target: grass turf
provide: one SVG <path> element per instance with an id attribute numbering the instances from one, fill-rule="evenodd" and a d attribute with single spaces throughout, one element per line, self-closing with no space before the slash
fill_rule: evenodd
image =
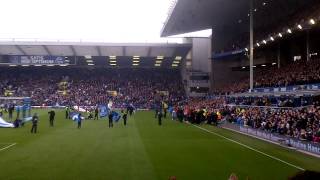
<path id="1" fill-rule="evenodd" d="M 0 152 L 0 179 L 112 179 L 116 180 L 137 179 L 167 179 L 171 176 L 176 176 L 178 180 L 195 179 L 227 179 L 231 173 L 236 173 L 240 179 L 276 179 L 286 179 L 300 170 L 212 134 L 206 132 L 187 124 L 183 124 L 166 119 L 160 128 L 157 124 L 152 112 L 139 112 L 129 119 L 127 128 L 123 126 L 122 121 L 116 123 L 114 128 L 109 129 L 107 120 L 91 121 L 84 121 L 82 129 L 77 129 L 75 123 L 70 120 L 65 120 L 63 111 L 58 111 L 54 128 L 49 127 L 47 111 L 38 110 L 40 117 L 39 134 L 30 134 L 31 123 L 20 129 L 0 129 L 0 149 L 11 143 L 18 144 Z M 202 127 L 242 143 L 283 160 L 306 169 L 315 170 L 320 170 L 319 159 L 296 152 L 246 136 L 210 126 L 204 125 Z"/>

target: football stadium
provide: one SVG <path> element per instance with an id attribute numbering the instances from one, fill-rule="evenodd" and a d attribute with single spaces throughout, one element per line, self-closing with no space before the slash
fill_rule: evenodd
<path id="1" fill-rule="evenodd" d="M 89 0 L 26 0 L 2 0 L 1 4 L 0 51 L 0 180 L 8 180 L 68 180 L 106 180 L 242 180 L 320 180 L 320 0 L 314 0 Z"/>

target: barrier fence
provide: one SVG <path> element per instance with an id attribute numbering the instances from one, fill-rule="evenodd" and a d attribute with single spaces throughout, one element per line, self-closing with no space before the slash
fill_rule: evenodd
<path id="1" fill-rule="evenodd" d="M 285 136 L 257 129 L 253 129 L 253 128 L 236 125 L 236 124 L 227 123 L 222 125 L 222 127 L 228 128 L 245 134 L 254 136 L 260 138 L 287 146 L 287 147 L 291 147 L 295 148 L 299 150 L 305 151 L 313 154 L 320 155 L 320 144 L 295 138 Z"/>

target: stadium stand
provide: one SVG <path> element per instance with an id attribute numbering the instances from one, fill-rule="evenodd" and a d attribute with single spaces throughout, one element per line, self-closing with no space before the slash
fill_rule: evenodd
<path id="1" fill-rule="evenodd" d="M 285 87 L 294 85 L 298 85 L 315 84 L 320 82 L 320 62 L 317 58 L 316 60 L 312 60 L 308 62 L 304 60 L 297 61 L 286 65 L 281 68 L 274 66 L 267 67 L 259 70 L 255 71 L 255 88 L 276 87 Z M 249 89 L 249 79 L 244 79 L 239 82 L 228 85 L 216 91 L 219 94 L 244 92 Z"/>
<path id="2" fill-rule="evenodd" d="M 228 100 L 225 98 L 217 98 L 215 99 L 209 99 L 205 100 L 193 99 L 189 101 L 183 106 L 179 108 L 183 108 L 184 112 L 183 116 L 186 121 L 199 124 L 203 122 L 206 122 L 210 124 L 214 124 L 224 120 L 229 122 L 238 124 L 242 126 L 246 126 L 257 129 L 286 136 L 309 141 L 319 142 L 320 138 L 320 130 L 319 126 L 320 114 L 320 106 L 319 101 L 314 101 L 313 105 L 297 108 L 282 108 L 262 106 L 239 106 L 232 104 L 228 104 Z"/>
<path id="3" fill-rule="evenodd" d="M 132 103 L 138 108 L 152 108 L 153 96 L 157 91 L 168 91 L 169 96 L 166 99 L 171 103 L 181 101 L 185 96 L 182 86 L 181 77 L 177 70 L 167 69 L 103 69 L 95 69 L 68 67 L 64 68 L 46 67 L 30 67 L 30 68 L 16 67 L 12 68 L 1 68 L 0 94 L 4 94 L 7 91 L 11 91 L 13 96 L 30 96 L 33 100 L 32 105 L 41 106 L 41 105 L 52 106 L 56 105 L 79 106 L 95 106 L 99 104 L 107 104 L 109 100 L 113 101 L 115 107 L 124 107 L 126 103 Z"/>

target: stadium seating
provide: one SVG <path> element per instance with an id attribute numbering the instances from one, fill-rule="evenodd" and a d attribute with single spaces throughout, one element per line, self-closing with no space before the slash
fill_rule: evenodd
<path id="1" fill-rule="evenodd" d="M 170 69 L 92 69 L 76 67 L 54 68 L 56 67 L 15 67 L 13 68 L 5 68 L 1 69 L 0 89 L 0 94 L 4 94 L 5 91 L 9 90 L 13 92 L 12 96 L 31 96 L 33 101 L 31 105 L 51 105 L 86 106 L 94 106 L 98 104 L 107 104 L 110 99 L 115 107 L 123 107 L 125 103 L 132 103 L 138 108 L 152 108 L 153 96 L 156 91 L 168 91 L 170 95 L 166 98 L 171 104 L 171 101 L 181 101 L 184 97 L 184 92 L 182 86 L 181 77 L 178 71 Z M 64 83 L 61 88 L 61 83 Z"/>
<path id="2" fill-rule="evenodd" d="M 284 66 L 279 69 L 275 66 L 270 67 L 266 67 L 262 69 L 256 71 L 254 76 L 255 82 L 255 88 L 268 87 L 284 87 L 294 85 L 299 85 L 319 83 L 320 81 L 320 60 L 312 60 L 308 62 L 302 60 L 300 61 L 294 62 Z M 220 94 L 231 93 L 235 93 L 248 91 L 249 87 L 249 79 L 243 79 L 242 81 L 232 84 L 230 84 L 222 88 L 217 90 L 216 93 Z"/>

